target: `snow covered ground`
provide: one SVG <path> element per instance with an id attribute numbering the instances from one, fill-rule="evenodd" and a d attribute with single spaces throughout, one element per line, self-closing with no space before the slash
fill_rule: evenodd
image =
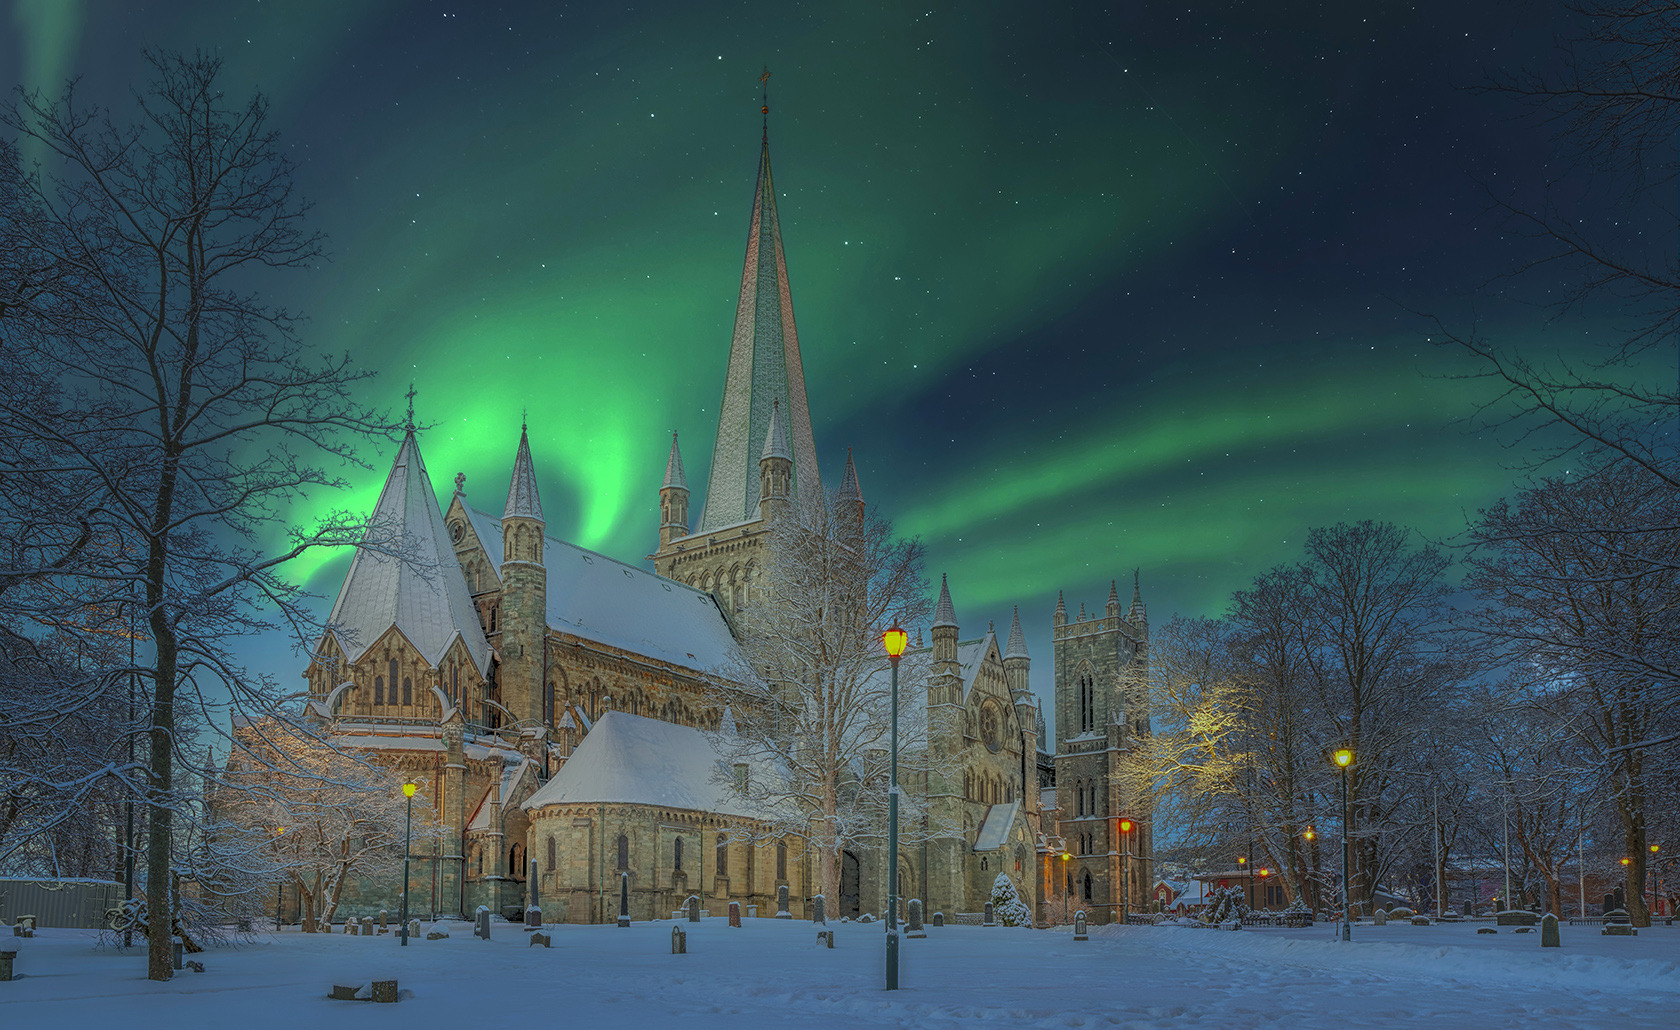
<path id="1" fill-rule="evenodd" d="M 615 927 L 551 927 L 553 949 L 528 948 L 521 927 L 496 921 L 491 942 L 476 940 L 467 924 L 449 924 L 450 939 L 399 946 L 394 938 L 299 934 L 293 930 L 200 955 L 207 972 L 184 971 L 166 985 L 143 980 L 144 955 L 97 949 L 90 931 L 44 930 L 34 939 L 0 938 L 0 948 L 19 947 L 18 980 L 0 984 L 0 1026 L 264 1028 L 626 1026 L 698 1030 L 802 1024 L 824 1030 L 852 1027 L 952 1027 L 977 1021 L 1000 1027 L 1136 1027 L 1440 1028 L 1565 1027 L 1581 1030 L 1680 1027 L 1680 926 L 1644 929 L 1638 938 L 1603 938 L 1596 927 L 1564 928 L 1563 948 L 1541 950 L 1537 934 L 1476 935 L 1474 926 L 1358 926 L 1348 946 L 1334 940 L 1332 928 L 1227 932 L 1179 928 L 1103 927 L 1076 943 L 1068 931 L 967 927 L 929 928 L 927 939 L 902 941 L 902 991 L 883 993 L 881 924 L 835 924 L 835 950 L 819 948 L 809 923 L 750 919 L 742 930 L 710 918 L 690 926 L 688 955 L 669 955 L 670 921 Z M 394 1006 L 328 1000 L 331 983 L 397 977 L 404 1001 Z"/>

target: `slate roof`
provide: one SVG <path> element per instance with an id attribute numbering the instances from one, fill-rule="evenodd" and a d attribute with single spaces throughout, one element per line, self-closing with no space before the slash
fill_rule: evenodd
<path id="1" fill-rule="evenodd" d="M 551 804 L 634 804 L 763 819 L 764 813 L 734 790 L 728 771 L 702 730 L 612 710 L 603 713 L 558 773 L 522 804 L 527 811 Z M 767 770 L 755 767 L 749 775 L 767 775 Z"/>
<path id="2" fill-rule="evenodd" d="M 534 468 L 526 429 L 522 426 L 521 436 L 517 450 L 503 518 L 520 516 L 543 520 L 543 514 L 534 473 Z"/>
<path id="3" fill-rule="evenodd" d="M 1020 809 L 1020 800 L 990 806 L 987 816 L 978 833 L 973 848 L 977 852 L 999 850 L 1006 845 L 1009 832 L 1013 826 Z"/>
<path id="4" fill-rule="evenodd" d="M 397 627 L 431 665 L 437 666 L 452 643 L 459 637 L 482 675 L 488 668 L 490 653 L 414 436 L 410 430 L 400 446 L 374 512 L 368 533 L 357 550 L 329 617 L 326 632 L 335 637 L 349 661 L 356 662 L 391 626 Z"/>
<path id="5" fill-rule="evenodd" d="M 933 627 L 951 626 L 956 627 L 957 623 L 948 585 L 948 577 L 942 573 L 942 582 L 940 595 L 936 607 L 935 619 L 932 624 Z"/>
<path id="6" fill-rule="evenodd" d="M 545 537 L 544 562 L 547 573 L 547 625 L 552 628 L 698 672 L 725 665 L 735 653 L 735 644 L 725 618 L 710 594 L 552 537 Z M 463 504 L 472 527 L 498 575 L 503 551 L 500 519 Z"/>

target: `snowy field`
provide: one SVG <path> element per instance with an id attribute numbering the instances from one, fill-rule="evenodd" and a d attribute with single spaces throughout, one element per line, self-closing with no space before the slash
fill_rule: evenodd
<path id="1" fill-rule="evenodd" d="M 167 985 L 143 980 L 144 955 L 97 949 L 90 931 L 44 930 L 33 940 L 0 939 L 0 946 L 20 949 L 17 981 L 0 984 L 0 1027 L 206 1027 L 236 1030 L 371 1027 L 621 1026 L 699 1030 L 766 1026 L 938 1028 L 979 1023 L 1002 1027 L 1248 1028 L 1513 1027 L 1680 1028 L 1680 926 L 1644 929 L 1638 938 L 1603 938 L 1596 927 L 1563 928 L 1563 948 L 1541 950 L 1537 934 L 1476 935 L 1473 926 L 1357 926 L 1350 946 L 1334 941 L 1332 929 L 1218 931 L 1141 927 L 1097 927 L 1089 942 L 1075 942 L 1068 931 L 967 927 L 929 928 L 927 939 L 902 941 L 902 991 L 882 992 L 883 941 L 880 924 L 835 924 L 835 950 L 818 948 L 813 927 L 803 922 L 749 920 L 742 930 L 710 919 L 690 925 L 688 955 L 669 955 L 670 922 L 618 927 L 551 927 L 553 949 L 528 948 L 521 927 L 496 921 L 491 942 L 476 940 L 468 924 L 446 924 L 451 938 L 399 948 L 395 938 L 305 935 L 292 930 L 202 954 L 206 972 L 183 971 Z M 329 1001 L 331 983 L 399 979 L 401 1004 Z"/>

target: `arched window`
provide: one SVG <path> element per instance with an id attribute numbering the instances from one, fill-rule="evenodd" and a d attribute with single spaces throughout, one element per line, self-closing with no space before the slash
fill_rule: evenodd
<path id="1" fill-rule="evenodd" d="M 497 632 L 498 625 L 499 605 L 493 605 L 490 610 L 490 619 L 489 632 L 493 633 Z"/>
<path id="2" fill-rule="evenodd" d="M 412 682 L 410 678 L 404 676 L 402 691 L 402 705 L 412 705 Z"/>
<path id="3" fill-rule="evenodd" d="M 728 875 L 728 865 L 727 834 L 719 832 L 716 839 L 716 876 L 723 877 Z"/>
<path id="4" fill-rule="evenodd" d="M 394 659 L 388 660 L 387 673 L 388 673 L 387 680 L 390 686 L 390 692 L 389 703 L 396 704 L 396 694 L 399 672 L 398 662 Z"/>
<path id="5" fill-rule="evenodd" d="M 547 839 L 546 848 L 547 869 L 554 870 L 556 863 L 556 841 L 554 835 L 549 835 Z"/>
<path id="6" fill-rule="evenodd" d="M 1093 901 L 1093 880 L 1090 872 L 1087 870 L 1083 876 L 1083 888 L 1082 893 L 1084 901 L 1089 902 Z"/>
<path id="7" fill-rule="evenodd" d="M 629 840 L 627 835 L 621 833 L 617 839 L 617 869 L 626 872 L 629 868 Z"/>
<path id="8" fill-rule="evenodd" d="M 779 880 L 786 880 L 787 848 L 785 841 L 778 841 L 776 853 L 776 878 Z"/>
<path id="9" fill-rule="evenodd" d="M 1094 730 L 1095 726 L 1094 683 L 1090 674 L 1082 673 L 1079 678 L 1079 695 L 1080 729 L 1082 733 Z"/>
<path id="10" fill-rule="evenodd" d="M 379 706 L 384 704 L 384 678 L 380 676 L 375 676 L 374 685 L 373 701 L 374 705 Z"/>
<path id="11" fill-rule="evenodd" d="M 1086 815 L 1085 806 L 1085 799 L 1086 795 L 1084 790 L 1083 781 L 1075 781 L 1074 789 L 1076 804 L 1076 817 L 1082 817 Z"/>
<path id="12" fill-rule="evenodd" d="M 459 680 L 459 665 L 454 665 L 451 670 L 451 674 L 450 699 L 452 705 L 460 705 Z"/>
<path id="13" fill-rule="evenodd" d="M 683 871 L 683 839 L 679 837 L 675 839 L 673 847 L 673 869 L 678 872 Z"/>

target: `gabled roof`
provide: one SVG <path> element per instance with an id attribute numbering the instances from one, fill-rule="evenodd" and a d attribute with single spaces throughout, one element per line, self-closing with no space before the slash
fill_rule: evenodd
<path id="1" fill-rule="evenodd" d="M 499 799 L 504 807 L 513 804 L 512 795 L 521 778 L 534 767 L 534 763 L 522 756 L 517 756 L 517 761 L 507 762 L 506 757 L 514 757 L 513 753 L 502 751 L 492 753 L 503 755 L 503 760 Z M 467 830 L 480 831 L 490 829 L 490 803 L 493 787 L 487 786 L 468 821 Z"/>
<path id="2" fill-rule="evenodd" d="M 329 617 L 326 632 L 336 638 L 348 661 L 355 662 L 392 627 L 396 627 L 434 668 L 457 638 L 461 639 L 480 674 L 487 672 L 490 652 L 412 430 L 400 446 L 374 512 L 367 535 L 357 550 Z"/>
<path id="3" fill-rule="evenodd" d="M 697 533 L 757 518 L 760 489 L 757 464 L 768 433 L 773 405 L 780 403 L 793 458 L 793 500 L 802 507 L 815 508 L 822 504 L 822 491 L 771 170 L 766 131 L 762 148 L 736 315 L 703 512 Z"/>
<path id="4" fill-rule="evenodd" d="M 547 626 L 581 637 L 700 672 L 725 665 L 734 656 L 735 644 L 725 618 L 710 594 L 551 537 L 545 537 L 544 562 L 547 573 Z M 501 520 L 462 504 L 492 566 L 499 572 L 503 550 Z"/>
<path id="5" fill-rule="evenodd" d="M 764 813 L 734 790 L 722 760 L 701 730 L 613 710 L 603 713 L 558 773 L 522 804 L 527 811 L 551 804 L 634 804 L 762 819 Z M 766 775 L 767 771 L 756 767 L 748 775 Z"/>
<path id="6" fill-rule="evenodd" d="M 522 426 L 521 436 L 517 450 L 503 518 L 522 516 L 542 520 L 543 515 L 526 428 Z"/>

